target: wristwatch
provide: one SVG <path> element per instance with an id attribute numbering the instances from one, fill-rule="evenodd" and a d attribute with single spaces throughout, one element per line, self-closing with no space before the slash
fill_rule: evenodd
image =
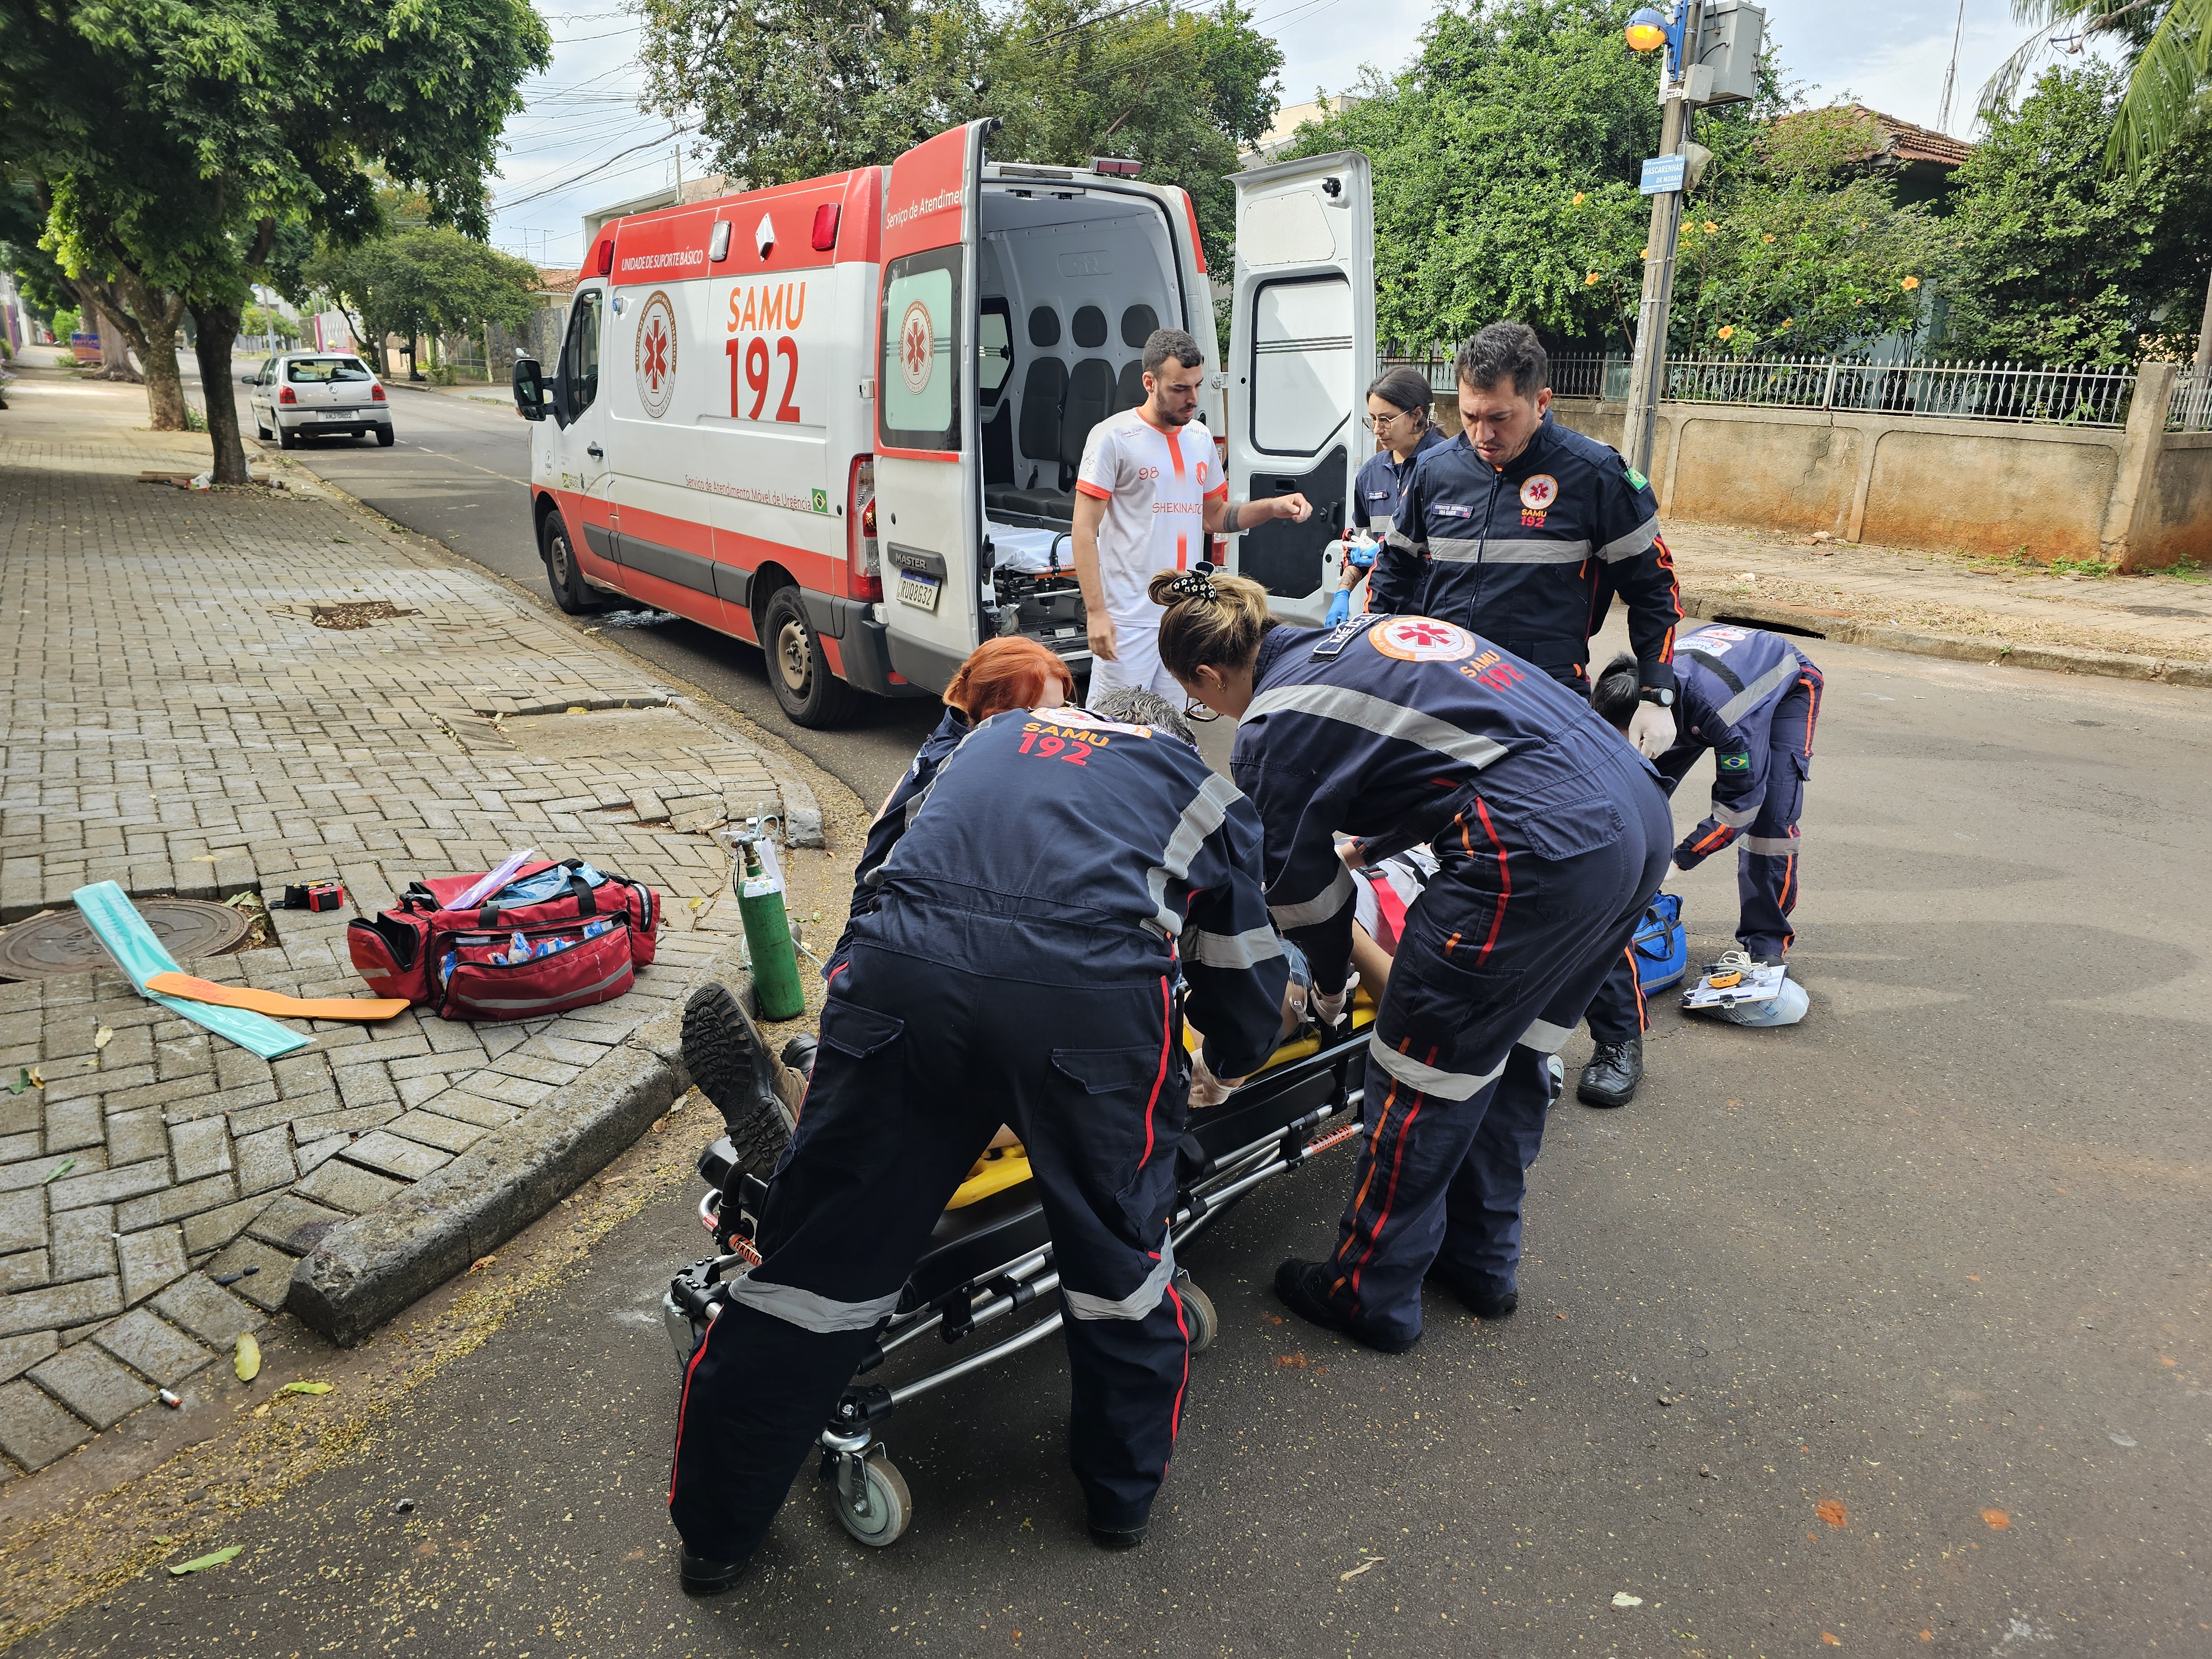
<path id="1" fill-rule="evenodd" d="M 1644 687 L 1639 689 L 1638 700 L 1662 708 L 1671 708 L 1676 701 L 1674 690 Z"/>

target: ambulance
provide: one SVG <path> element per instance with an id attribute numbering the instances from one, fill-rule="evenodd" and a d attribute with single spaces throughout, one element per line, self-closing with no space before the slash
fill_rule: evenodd
<path id="1" fill-rule="evenodd" d="M 944 131 L 890 164 L 620 218 L 605 226 L 585 260 L 555 367 L 517 361 L 514 391 L 532 431 L 532 526 L 556 603 L 572 614 L 620 601 L 675 612 L 763 649 L 774 695 L 795 723 L 832 727 L 875 697 L 935 696 L 981 641 L 1018 634 L 1038 639 L 1086 673 L 1085 619 L 1068 548 L 1075 469 L 1095 423 L 1142 400 L 1140 348 L 1156 327 L 1184 328 L 1209 354 L 1202 418 L 1212 428 L 1235 497 L 1302 490 L 1317 510 L 1304 526 L 1279 520 L 1224 540 L 1216 557 L 1265 583 L 1284 614 L 1318 622 L 1334 586 L 1334 550 L 1358 465 L 1370 452 L 1363 397 L 1375 362 L 1370 167 L 1353 152 L 1310 158 L 1237 174 L 1231 347 L 1221 363 L 1209 276 L 1187 192 L 1140 181 L 1136 163 L 1099 159 L 1088 169 L 993 161 L 988 119 Z"/>

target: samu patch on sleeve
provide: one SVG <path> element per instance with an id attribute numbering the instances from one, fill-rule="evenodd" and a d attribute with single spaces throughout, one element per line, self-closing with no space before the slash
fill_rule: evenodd
<path id="1" fill-rule="evenodd" d="M 1351 617 L 1335 626 L 1317 642 L 1311 653 L 1311 659 L 1332 658 L 1339 654 L 1349 642 L 1376 625 L 1378 619 L 1371 615 L 1361 615 Z"/>

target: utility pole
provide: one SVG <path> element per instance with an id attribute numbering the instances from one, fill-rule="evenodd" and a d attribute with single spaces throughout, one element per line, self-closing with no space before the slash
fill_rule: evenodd
<path id="1" fill-rule="evenodd" d="M 1683 198 L 1689 183 L 1684 147 L 1688 133 L 1690 112 L 1689 59 L 1698 40 L 1703 9 L 1702 0 L 1685 0 L 1678 32 L 1668 30 L 1668 50 L 1661 63 L 1661 94 L 1664 103 L 1659 161 L 1683 156 L 1674 188 L 1654 191 L 1653 203 L 1624 431 L 1623 453 L 1630 466 L 1641 474 L 1650 471 L 1665 361 L 1665 349 Z M 1632 19 L 1631 45 L 1637 44 Z"/>

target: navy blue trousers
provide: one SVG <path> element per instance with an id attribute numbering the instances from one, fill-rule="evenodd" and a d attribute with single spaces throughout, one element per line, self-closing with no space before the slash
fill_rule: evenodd
<path id="1" fill-rule="evenodd" d="M 744 1560 L 757 1547 L 875 1331 L 891 1312 L 946 1203 L 1004 1121 L 1024 1142 L 1054 1244 L 1073 1382 L 1071 1456 L 1094 1522 L 1123 1527 L 1143 1520 L 1167 1468 L 1188 1374 L 1188 1331 L 1165 1229 L 1175 1192 L 1175 1146 L 1184 1127 L 1189 1074 L 1161 954 L 1160 976 L 1112 985 L 1081 983 L 1079 961 L 1059 984 L 989 976 L 860 941 L 833 981 L 812 1076 L 793 1144 L 772 1179 L 757 1240 L 763 1262 L 737 1283 L 687 1373 L 670 1493 L 671 1516 L 691 1553 L 712 1560 Z M 878 932 L 896 930 L 896 897 L 887 898 Z"/>
<path id="2" fill-rule="evenodd" d="M 1498 1291 L 1516 1285 L 1527 1170 L 1537 1158 L 1552 1089 L 1548 1066 L 1628 939 L 1664 868 L 1671 831 L 1663 795 L 1638 759 L 1611 733 L 1577 733 L 1559 745 L 1571 777 L 1514 800 L 1477 801 L 1432 845 L 1441 866 L 1410 912 L 1366 1059 L 1365 1138 L 1332 1263 L 1329 1298 L 1358 1322 L 1391 1336 L 1419 1333 L 1421 1281 L 1429 1270 Z"/>

